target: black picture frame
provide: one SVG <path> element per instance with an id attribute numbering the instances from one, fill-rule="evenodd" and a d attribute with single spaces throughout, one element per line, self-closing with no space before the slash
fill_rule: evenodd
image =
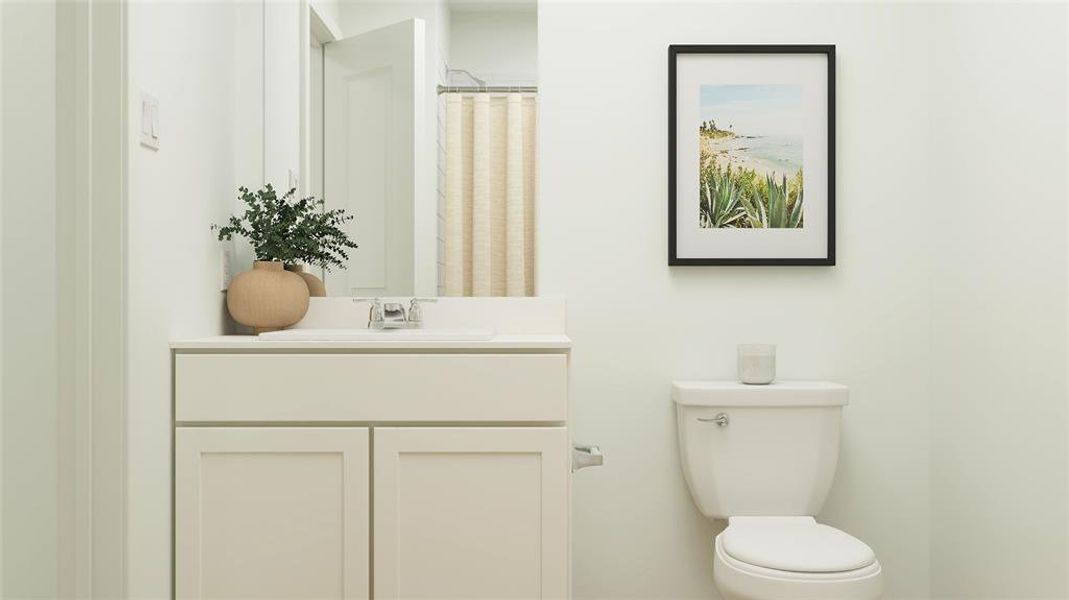
<path id="1" fill-rule="evenodd" d="M 832 266 L 836 265 L 835 246 L 835 45 L 669 45 L 668 50 L 668 266 Z M 826 56 L 827 64 L 827 244 L 826 256 L 822 258 L 801 258 L 793 257 L 771 258 L 681 258 L 677 256 L 677 203 L 677 124 L 676 119 L 677 57 L 682 54 L 822 54 Z"/>

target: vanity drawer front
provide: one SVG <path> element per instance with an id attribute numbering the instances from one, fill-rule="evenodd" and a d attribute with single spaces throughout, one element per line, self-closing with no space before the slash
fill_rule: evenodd
<path id="1" fill-rule="evenodd" d="M 567 417 L 567 355 L 556 354 L 177 354 L 175 358 L 175 419 L 181 422 L 462 421 L 565 421 Z"/>

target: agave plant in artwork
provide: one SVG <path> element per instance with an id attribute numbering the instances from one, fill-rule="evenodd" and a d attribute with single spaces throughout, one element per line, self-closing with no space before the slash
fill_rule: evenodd
<path id="1" fill-rule="evenodd" d="M 787 177 L 783 177 L 781 183 L 777 183 L 771 175 L 767 175 L 763 186 L 754 186 L 751 194 L 744 194 L 739 198 L 749 227 L 756 228 L 797 228 L 802 226 L 803 213 L 802 209 L 803 203 L 802 187 L 798 186 L 796 194 L 792 200 L 788 187 Z"/>
<path id="2" fill-rule="evenodd" d="M 732 228 L 747 215 L 740 202 L 742 195 L 740 187 L 732 176 L 729 169 L 722 172 L 714 166 L 703 173 L 700 184 L 700 226 L 704 228 Z"/>

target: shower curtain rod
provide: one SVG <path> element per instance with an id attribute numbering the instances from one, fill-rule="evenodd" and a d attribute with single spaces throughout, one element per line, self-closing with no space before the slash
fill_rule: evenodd
<path id="1" fill-rule="evenodd" d="M 437 94 L 450 93 L 538 93 L 538 87 L 526 85 L 524 86 L 497 86 L 493 85 L 487 86 L 451 86 L 437 85 Z"/>

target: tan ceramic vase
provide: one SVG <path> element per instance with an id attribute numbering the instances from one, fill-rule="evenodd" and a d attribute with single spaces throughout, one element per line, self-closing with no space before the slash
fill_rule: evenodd
<path id="1" fill-rule="evenodd" d="M 252 327 L 256 333 L 280 329 L 297 323 L 306 314 L 309 303 L 309 287 L 298 274 L 285 271 L 281 262 L 255 261 L 253 269 L 240 274 L 230 283 L 227 293 L 227 307 L 232 317 L 239 323 Z"/>
<path id="2" fill-rule="evenodd" d="M 324 283 L 319 277 L 304 271 L 304 265 L 286 265 L 285 270 L 296 274 L 303 278 L 307 286 L 311 297 L 326 297 L 326 291 Z"/>

